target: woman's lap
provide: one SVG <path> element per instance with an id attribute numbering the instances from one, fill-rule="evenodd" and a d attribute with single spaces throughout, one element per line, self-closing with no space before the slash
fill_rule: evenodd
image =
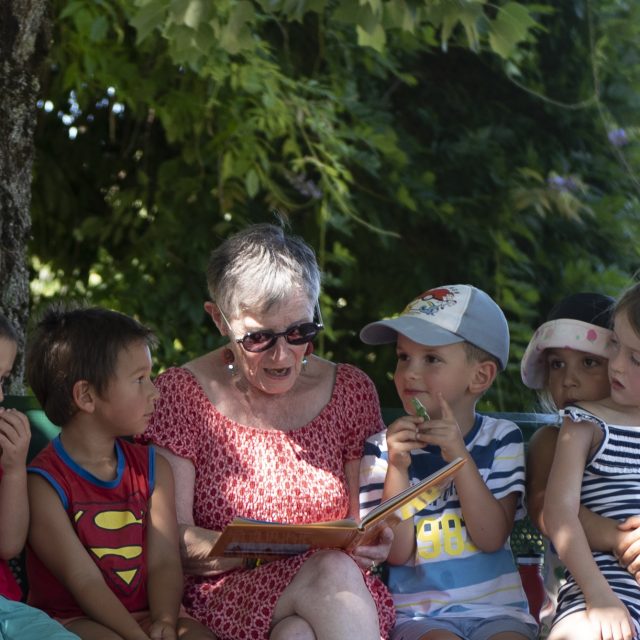
<path id="1" fill-rule="evenodd" d="M 274 609 L 282 593 L 297 573 L 302 565 L 312 552 L 265 564 L 253 569 L 232 571 L 217 579 L 187 577 L 184 602 L 189 613 L 206 625 L 222 640 L 264 640 L 268 638 Z M 395 621 L 395 613 L 391 596 L 382 582 L 376 577 L 365 574 L 364 579 L 376 605 L 380 622 L 381 635 L 386 638 Z"/>

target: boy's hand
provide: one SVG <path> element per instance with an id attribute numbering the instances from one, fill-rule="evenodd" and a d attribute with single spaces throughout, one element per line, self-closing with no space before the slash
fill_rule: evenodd
<path id="1" fill-rule="evenodd" d="M 407 415 L 396 420 L 388 427 L 386 438 L 390 465 L 398 469 L 407 470 L 411 462 L 410 451 L 414 449 L 420 449 L 425 445 L 425 441 L 421 439 L 421 431 L 427 423 L 422 417 Z"/>
<path id="2" fill-rule="evenodd" d="M 638 583 L 640 583 L 640 515 L 636 515 L 628 518 L 617 525 L 618 532 L 620 532 L 616 539 L 616 544 L 613 550 L 614 554 L 622 566 L 633 575 Z"/>
<path id="3" fill-rule="evenodd" d="M 163 621 L 154 621 L 149 628 L 149 637 L 153 640 L 177 640 L 177 635 L 175 626 Z"/>
<path id="4" fill-rule="evenodd" d="M 422 428 L 420 435 L 422 444 L 434 445 L 440 447 L 442 457 L 446 462 L 450 462 L 457 457 L 464 457 L 468 455 L 464 440 L 458 424 L 453 412 L 441 393 L 438 393 L 438 398 L 440 405 L 440 419 L 433 419 Z"/>
<path id="5" fill-rule="evenodd" d="M 25 466 L 31 434 L 28 418 L 20 412 L 13 409 L 0 408 L 0 463 L 5 473 L 9 473 L 14 469 L 19 469 Z"/>

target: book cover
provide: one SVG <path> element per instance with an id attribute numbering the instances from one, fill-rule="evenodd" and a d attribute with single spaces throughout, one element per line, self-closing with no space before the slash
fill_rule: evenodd
<path id="1" fill-rule="evenodd" d="M 393 527 L 399 522 L 409 518 L 439 496 L 442 488 L 466 460 L 457 458 L 434 473 L 372 509 L 359 523 L 352 519 L 302 524 L 288 524 L 255 520 L 237 517 L 224 529 L 211 552 L 211 556 L 238 557 L 272 559 L 303 553 L 314 548 L 338 548 L 349 550 L 361 545 L 373 544 L 380 530 L 387 526 Z"/>

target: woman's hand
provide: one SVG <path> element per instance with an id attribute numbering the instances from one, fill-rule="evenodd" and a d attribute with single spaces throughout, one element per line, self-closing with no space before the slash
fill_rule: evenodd
<path id="1" fill-rule="evenodd" d="M 359 546 L 352 551 L 352 556 L 357 563 L 363 570 L 372 569 L 386 560 L 388 556 L 394 537 L 393 530 L 389 527 L 385 527 L 380 533 L 376 545 Z"/>
<path id="2" fill-rule="evenodd" d="M 211 556 L 210 553 L 220 533 L 191 525 L 179 524 L 181 558 L 184 574 L 203 576 L 211 576 L 243 566 L 243 560 Z"/>

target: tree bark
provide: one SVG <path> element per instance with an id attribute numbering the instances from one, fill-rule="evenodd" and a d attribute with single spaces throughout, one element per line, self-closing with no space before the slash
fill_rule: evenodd
<path id="1" fill-rule="evenodd" d="M 36 121 L 36 105 L 39 89 L 39 71 L 48 49 L 49 22 L 47 14 L 48 0 L 1 0 L 0 5 L 0 310 L 14 325 L 20 337 L 19 354 L 15 365 L 10 392 L 17 393 L 23 391 L 25 337 L 29 310 L 29 274 L 26 257 L 31 224 L 30 212 L 32 172 L 34 156 L 34 133 Z"/>

